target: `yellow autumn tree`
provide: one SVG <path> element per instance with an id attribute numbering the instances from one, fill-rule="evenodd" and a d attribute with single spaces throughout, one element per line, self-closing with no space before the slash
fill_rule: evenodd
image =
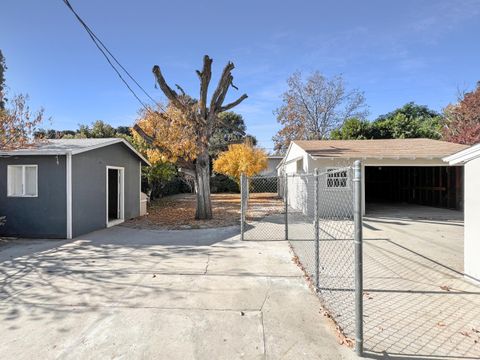
<path id="1" fill-rule="evenodd" d="M 213 164 L 213 170 L 218 173 L 226 175 L 233 178 L 238 182 L 239 182 L 241 174 L 244 173 L 248 176 L 252 176 L 257 174 L 267 168 L 268 163 L 267 160 L 267 154 L 263 150 L 255 148 L 249 144 L 231 144 L 227 151 L 220 153 L 220 154 Z"/>

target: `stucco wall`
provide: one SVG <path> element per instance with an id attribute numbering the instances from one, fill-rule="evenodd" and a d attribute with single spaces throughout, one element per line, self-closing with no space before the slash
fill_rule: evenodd
<path id="1" fill-rule="evenodd" d="M 124 198 L 125 220 L 139 216 L 140 212 L 140 161 L 125 145 L 119 143 L 79 154 L 72 155 L 72 199 L 73 237 L 89 232 L 106 227 L 106 166 L 116 166 L 125 168 L 124 179 L 125 198 Z"/>
<path id="2" fill-rule="evenodd" d="M 294 143 L 292 143 L 290 150 L 287 155 L 285 159 L 284 165 L 282 169 L 279 169 L 279 171 L 284 171 L 288 174 L 293 174 L 298 173 L 297 168 L 297 163 L 300 157 L 302 159 L 303 165 L 302 163 L 303 172 L 307 172 L 308 168 L 308 156 L 306 152 Z"/>
<path id="3" fill-rule="evenodd" d="M 36 156 L 13 156 L 0 158 L 0 216 L 4 214 L 7 218 L 6 226 L 0 226 L 0 234 L 6 236 L 49 238 L 66 238 L 66 197 L 65 156 Z M 34 165 L 38 165 L 38 197 L 7 197 L 7 165 Z"/>
<path id="4" fill-rule="evenodd" d="M 322 217 L 339 218 L 351 217 L 353 206 L 352 171 L 348 170 L 347 188 L 327 188 L 327 177 L 326 173 L 328 168 L 332 168 L 343 167 L 345 164 L 335 162 L 330 160 L 316 161 L 312 168 L 312 158 L 304 158 L 302 163 L 306 164 L 305 169 L 305 174 L 298 176 L 288 176 L 288 199 L 289 205 L 292 209 L 297 210 L 310 217 L 314 215 L 314 193 L 315 179 L 312 175 L 316 167 L 319 171 L 318 186 L 319 208 L 319 215 Z M 293 165 L 289 170 L 287 163 L 287 174 L 295 174 Z"/>
<path id="5" fill-rule="evenodd" d="M 480 280 L 480 158 L 478 158 L 465 163 L 465 205 L 464 212 L 465 220 L 464 251 L 464 261 L 465 273 L 479 280 Z"/>

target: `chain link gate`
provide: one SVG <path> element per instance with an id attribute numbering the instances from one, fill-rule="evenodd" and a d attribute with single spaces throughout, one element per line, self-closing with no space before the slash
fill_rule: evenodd
<path id="1" fill-rule="evenodd" d="M 363 325 L 362 321 L 363 309 L 362 208 L 361 164 L 358 160 L 353 167 L 331 169 L 321 172 L 317 170 L 312 174 L 286 174 L 275 176 L 241 176 L 241 238 L 245 241 L 288 241 L 299 263 L 314 286 L 325 308 L 336 322 L 345 336 L 354 339 L 357 354 L 363 354 Z"/>

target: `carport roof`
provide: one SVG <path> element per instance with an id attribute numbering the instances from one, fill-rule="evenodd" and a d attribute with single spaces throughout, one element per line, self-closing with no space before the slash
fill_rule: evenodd
<path id="1" fill-rule="evenodd" d="M 297 140 L 293 142 L 313 157 L 318 158 L 407 158 L 411 159 L 418 158 L 442 158 L 467 148 L 469 146 L 454 143 L 429 139 L 417 138 L 415 139 L 386 139 L 364 140 Z"/>

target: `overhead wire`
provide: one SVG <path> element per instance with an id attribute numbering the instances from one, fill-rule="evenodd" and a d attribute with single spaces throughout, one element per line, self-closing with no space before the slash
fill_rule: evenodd
<path id="1" fill-rule="evenodd" d="M 125 73 L 154 104 L 158 106 L 158 103 L 139 83 L 128 71 L 119 61 L 99 38 L 93 31 L 78 14 L 68 0 L 62 0 L 62 1 L 74 15 L 79 22 L 85 30 L 98 49 L 102 54 L 105 58 L 109 64 L 127 88 L 141 105 L 147 110 L 149 109 L 145 102 L 140 99 L 140 98 L 117 68 L 113 63 L 114 61 Z"/>

